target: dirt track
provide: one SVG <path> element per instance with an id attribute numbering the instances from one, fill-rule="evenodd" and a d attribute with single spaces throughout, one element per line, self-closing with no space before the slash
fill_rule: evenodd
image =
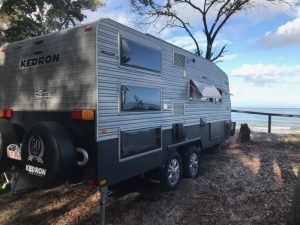
<path id="1" fill-rule="evenodd" d="M 157 183 L 139 179 L 134 179 L 121 184 L 113 188 L 116 194 L 108 199 L 107 218 L 107 223 L 115 225 L 120 224 L 125 225 L 130 224 L 143 225 L 206 224 L 285 224 L 295 187 L 297 171 L 297 164 L 300 164 L 300 137 L 289 135 L 270 135 L 259 133 L 253 133 L 253 143 L 243 145 L 235 144 L 233 139 L 226 150 L 218 151 L 213 154 L 203 153 L 201 160 L 201 173 L 199 178 L 195 180 L 184 180 L 175 192 L 161 192 Z M 96 224 L 98 219 L 98 205 L 99 195 L 95 187 L 82 188 L 71 192 L 62 187 L 53 189 L 33 192 L 17 197 L 5 197 L 0 199 L 0 225 L 43 224 L 75 225 Z"/>

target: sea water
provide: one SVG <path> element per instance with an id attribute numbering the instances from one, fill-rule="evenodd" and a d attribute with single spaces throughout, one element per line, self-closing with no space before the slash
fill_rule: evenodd
<path id="1" fill-rule="evenodd" d="M 268 116 L 264 115 L 259 115 L 243 113 L 238 113 L 232 112 L 232 121 L 235 121 L 237 124 L 237 128 L 239 129 L 241 123 L 247 123 L 252 131 L 257 131 L 268 132 Z M 274 133 L 297 134 L 300 134 L 300 118 L 282 117 L 272 116 L 271 120 L 272 120 L 271 132 Z M 300 108 L 256 108 L 236 107 L 232 107 L 232 109 L 249 111 L 269 113 L 290 114 L 296 115 L 300 115 Z"/>

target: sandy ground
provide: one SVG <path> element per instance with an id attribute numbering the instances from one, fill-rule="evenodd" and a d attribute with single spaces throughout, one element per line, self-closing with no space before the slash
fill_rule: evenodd
<path id="1" fill-rule="evenodd" d="M 220 151 L 201 153 L 201 173 L 199 178 L 184 180 L 176 191 L 170 192 L 161 192 L 158 183 L 144 179 L 133 179 L 113 187 L 114 194 L 108 198 L 107 217 L 107 223 L 113 225 L 140 225 L 207 224 L 245 224 L 285 224 L 295 188 L 297 172 L 297 165 L 300 165 L 300 137 L 291 135 L 280 135 L 257 133 L 253 133 L 251 143 L 241 145 L 236 143 L 232 138 L 227 148 Z M 52 189 L 32 192 L 12 197 L 8 196 L 0 198 L 0 225 L 48 224 L 71 225 L 98 224 L 99 195 L 95 187 L 78 188 L 69 192 L 64 186 Z"/>

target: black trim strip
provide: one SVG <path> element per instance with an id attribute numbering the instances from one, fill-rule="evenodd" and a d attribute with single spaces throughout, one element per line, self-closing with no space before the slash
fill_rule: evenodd
<path id="1" fill-rule="evenodd" d="M 201 139 L 203 138 L 200 137 L 192 139 L 177 143 L 169 145 L 168 148 L 169 149 L 175 148 L 183 145 L 189 144 L 195 142 L 203 140 Z"/>

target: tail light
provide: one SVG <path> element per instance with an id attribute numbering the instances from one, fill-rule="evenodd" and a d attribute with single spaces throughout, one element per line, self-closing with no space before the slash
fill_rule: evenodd
<path id="1" fill-rule="evenodd" d="M 0 109 L 0 118 L 12 118 L 13 114 L 13 110 L 11 109 Z"/>
<path id="2" fill-rule="evenodd" d="M 86 110 L 72 110 L 71 115 L 72 119 L 75 120 L 94 120 L 95 118 L 95 114 L 94 110 L 84 109 Z"/>

